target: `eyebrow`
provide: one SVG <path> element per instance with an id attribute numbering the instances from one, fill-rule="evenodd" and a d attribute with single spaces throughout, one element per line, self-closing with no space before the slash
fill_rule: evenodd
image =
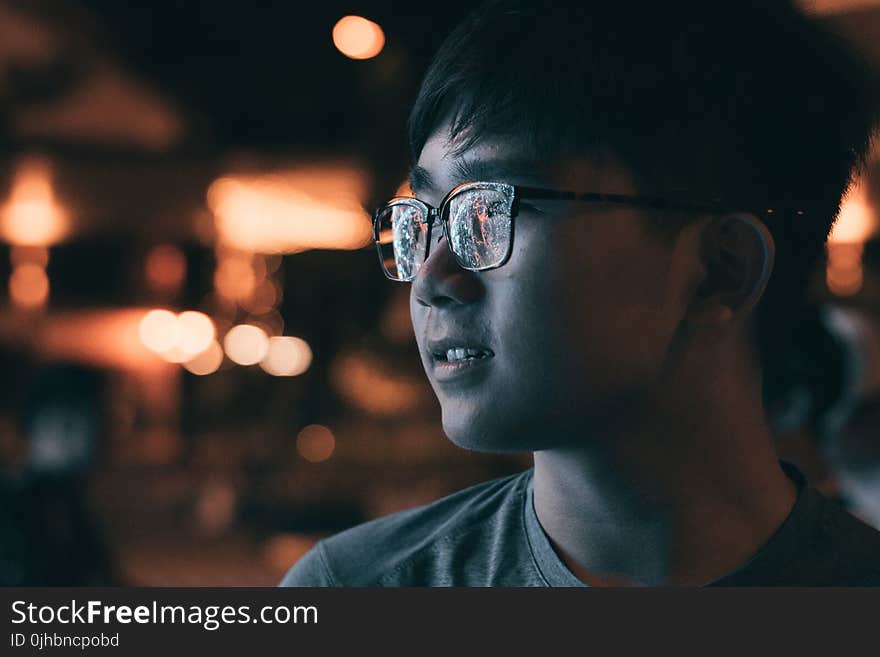
<path id="1" fill-rule="evenodd" d="M 538 163 L 531 159 L 505 158 L 503 159 L 457 159 L 453 161 L 452 172 L 454 180 L 458 183 L 477 181 L 497 181 L 506 182 L 512 180 L 524 181 L 540 184 L 545 182 L 545 176 L 541 175 Z M 410 171 L 408 180 L 412 192 L 437 191 L 437 186 L 430 172 L 423 167 L 416 165 Z"/>
<path id="2" fill-rule="evenodd" d="M 420 191 L 432 191 L 437 188 L 429 171 L 423 167 L 416 165 L 410 171 L 408 178 L 408 183 L 411 189 L 414 193 Z"/>

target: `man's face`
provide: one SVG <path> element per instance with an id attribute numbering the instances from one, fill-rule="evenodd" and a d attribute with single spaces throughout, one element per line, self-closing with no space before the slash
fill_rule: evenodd
<path id="1" fill-rule="evenodd" d="M 584 203 L 524 200 L 514 219 L 514 242 L 511 257 L 502 268 L 475 273 L 458 267 L 444 240 L 434 246 L 411 286 L 411 313 L 423 365 L 441 405 L 444 430 L 453 442 L 465 448 L 490 451 L 536 451 L 596 437 L 607 418 L 638 411 L 638 405 L 659 383 L 672 338 L 683 313 L 686 270 L 677 244 L 668 245 L 646 233 L 638 209 Z M 485 140 L 458 155 L 443 128 L 428 141 L 419 157 L 414 193 L 435 207 L 454 186 L 474 180 L 488 180 L 585 192 L 635 193 L 633 187 L 619 169 L 571 162 L 548 174 L 510 163 L 523 161 L 512 142 Z M 476 349 L 492 355 L 459 363 L 445 360 L 448 348 Z"/>

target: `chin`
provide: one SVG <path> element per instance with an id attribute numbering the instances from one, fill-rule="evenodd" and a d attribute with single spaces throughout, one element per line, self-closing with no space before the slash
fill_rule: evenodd
<path id="1" fill-rule="evenodd" d="M 485 417 L 475 418 L 456 413 L 454 417 L 444 409 L 443 414 L 443 431 L 453 444 L 463 449 L 480 452 L 499 453 L 518 453 L 538 451 L 550 446 L 537 443 L 539 439 L 547 436 L 539 431 L 521 432 L 522 423 L 518 425 L 518 431 L 513 423 Z"/>

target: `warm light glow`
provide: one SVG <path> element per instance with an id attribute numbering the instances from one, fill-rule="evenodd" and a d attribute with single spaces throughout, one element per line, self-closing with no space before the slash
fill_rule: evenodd
<path id="1" fill-rule="evenodd" d="M 35 264 L 43 268 L 47 267 L 49 260 L 49 251 L 46 247 L 23 246 L 12 246 L 10 249 L 10 261 L 13 267 L 27 263 Z"/>
<path id="2" fill-rule="evenodd" d="M 221 346 L 216 340 L 212 340 L 207 349 L 192 359 L 182 364 L 184 368 L 193 374 L 201 376 L 208 375 L 217 371 L 222 364 L 224 355 Z"/>
<path id="3" fill-rule="evenodd" d="M 247 299 L 242 300 L 241 305 L 244 309 L 256 315 L 266 314 L 272 311 L 276 306 L 280 300 L 280 290 L 275 282 L 267 278 L 259 282 L 255 287 L 251 295 Z"/>
<path id="4" fill-rule="evenodd" d="M 363 171 L 347 166 L 311 166 L 274 175 L 254 176 L 227 176 L 214 181 L 208 192 L 208 205 L 214 214 L 217 233 L 222 245 L 247 252 L 272 254 L 293 253 L 315 248 L 334 249 L 359 249 L 370 243 L 371 237 L 370 219 L 362 204 L 368 186 Z M 215 280 L 219 291 L 230 296 L 223 288 L 235 286 L 236 277 L 231 273 L 221 273 L 225 263 L 220 262 Z M 249 263 L 251 280 L 253 280 L 253 268 Z"/>
<path id="5" fill-rule="evenodd" d="M 304 373 L 310 366 L 312 359 L 312 350 L 306 341 L 296 337 L 282 336 L 269 338 L 268 351 L 260 363 L 262 369 L 275 376 L 294 376 Z"/>
<path id="6" fill-rule="evenodd" d="M 154 247 L 148 254 L 145 263 L 145 273 L 147 282 L 153 289 L 164 292 L 176 292 L 182 285 L 186 276 L 186 261 L 184 253 L 179 247 L 165 244 Z"/>
<path id="7" fill-rule="evenodd" d="M 157 353 L 168 352 L 176 347 L 181 335 L 181 328 L 176 315 L 170 311 L 159 309 L 154 309 L 145 314 L 139 325 L 139 335 L 142 342 L 149 349 Z"/>
<path id="8" fill-rule="evenodd" d="M 830 292 L 837 296 L 853 296 L 861 290 L 864 278 L 862 257 L 863 253 L 863 243 L 858 242 L 854 243 L 828 243 L 828 257 L 826 269 L 826 284 Z"/>
<path id="9" fill-rule="evenodd" d="M 864 280 L 862 256 L 865 241 L 875 233 L 877 226 L 875 212 L 868 200 L 863 180 L 857 178 L 850 186 L 842 201 L 838 215 L 828 240 L 827 249 L 826 284 L 829 291 L 836 296 L 853 296 L 861 290 Z"/>
<path id="10" fill-rule="evenodd" d="M 856 181 L 849 188 L 842 201 L 838 215 L 828 239 L 828 243 L 848 243 L 863 242 L 876 231 L 876 221 L 874 212 L 867 200 L 862 181 Z"/>
<path id="11" fill-rule="evenodd" d="M 234 301 L 248 298 L 252 295 L 256 284 L 256 278 L 251 255 L 240 253 L 219 253 L 218 262 L 214 277 L 214 285 L 217 291 L 222 297 Z"/>
<path id="12" fill-rule="evenodd" d="M 338 356 L 331 369 L 331 378 L 335 388 L 347 401 L 368 412 L 378 415 L 395 415 L 412 409 L 419 403 L 421 387 L 409 376 L 388 372 L 380 360 L 368 353 L 358 352 Z"/>
<path id="13" fill-rule="evenodd" d="M 134 308 L 120 309 L 93 309 L 78 311 L 57 311 L 47 316 L 30 330 L 34 346 L 44 358 L 89 364 L 98 367 L 143 372 L 166 372 L 170 367 L 147 348 L 139 337 L 139 330 L 146 313 L 146 309 Z"/>
<path id="14" fill-rule="evenodd" d="M 385 36 L 379 25 L 362 17 L 350 15 L 344 17 L 337 22 L 332 31 L 333 41 L 338 50 L 351 59 L 369 59 L 379 54 L 385 45 Z"/>
<path id="15" fill-rule="evenodd" d="M 172 349 L 158 353 L 158 356 L 166 362 L 174 364 L 181 364 L 190 359 L 192 355 L 185 352 L 178 347 L 173 347 Z"/>
<path id="16" fill-rule="evenodd" d="M 253 365 L 260 362 L 266 355 L 269 347 L 269 340 L 265 332 L 258 327 L 245 324 L 233 326 L 224 338 L 224 347 L 226 354 L 232 361 L 241 365 Z"/>
<path id="17" fill-rule="evenodd" d="M 314 463 L 320 462 L 329 459 L 335 448 L 335 437 L 328 427 L 320 425 L 308 425 L 301 430 L 297 437 L 296 441 L 297 449 L 301 456 L 307 460 Z"/>
<path id="18" fill-rule="evenodd" d="M 47 246 L 59 241 L 68 233 L 68 214 L 56 201 L 52 187 L 51 170 L 47 162 L 40 159 L 27 159 L 20 165 L 13 179 L 9 198 L 0 210 L 0 225 L 4 239 L 12 244 L 27 246 Z"/>
<path id="19" fill-rule="evenodd" d="M 28 308 L 36 308 L 45 304 L 48 299 L 50 288 L 49 279 L 44 269 L 40 265 L 32 263 L 24 263 L 15 267 L 10 275 L 9 284 L 9 292 L 11 301 L 17 305 Z"/>
<path id="20" fill-rule="evenodd" d="M 215 324 L 205 313 L 194 311 L 185 311 L 177 315 L 167 310 L 155 309 L 146 313 L 140 323 L 139 332 L 142 343 L 165 360 L 172 363 L 181 363 L 188 361 L 208 348 L 216 334 Z"/>
<path id="21" fill-rule="evenodd" d="M 246 318 L 246 323 L 262 328 L 266 333 L 270 337 L 283 335 L 284 331 L 284 321 L 280 313 L 276 310 L 272 310 L 271 312 L 257 316 L 252 315 Z"/>
<path id="22" fill-rule="evenodd" d="M 179 314 L 177 318 L 180 329 L 180 336 L 176 345 L 183 353 L 192 356 L 202 353 L 210 346 L 216 335 L 216 331 L 213 321 L 203 313 L 195 311 L 186 311 Z"/>

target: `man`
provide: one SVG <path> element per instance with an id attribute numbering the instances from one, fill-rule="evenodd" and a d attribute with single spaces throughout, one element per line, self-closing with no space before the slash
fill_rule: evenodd
<path id="1" fill-rule="evenodd" d="M 295 586 L 880 585 L 880 535 L 820 496 L 795 469 L 776 460 L 762 399 L 762 369 L 773 365 L 774 346 L 786 338 L 808 276 L 813 271 L 852 169 L 864 154 L 875 113 L 867 77 L 842 47 L 784 2 L 587 3 L 490 2 L 463 22 L 443 44 L 424 81 L 410 119 L 413 199 L 394 199 L 375 213 L 375 234 L 386 276 L 411 283 L 411 314 L 425 370 L 441 405 L 444 430 L 455 444 L 471 450 L 534 452 L 533 470 L 473 487 L 426 506 L 384 517 L 323 540 L 291 569 L 281 584 Z"/>

